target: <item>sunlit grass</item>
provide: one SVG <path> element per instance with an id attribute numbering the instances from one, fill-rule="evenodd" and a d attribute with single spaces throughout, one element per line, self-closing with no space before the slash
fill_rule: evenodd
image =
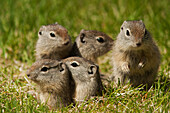
<path id="1" fill-rule="evenodd" d="M 82 1 L 70 0 L 53 0 L 43 1 L 33 0 L 35 1 L 27 0 L 5 0 L 0 2 L 0 93 L 0 112 L 52 112 L 45 105 L 41 105 L 35 98 L 35 97 L 27 92 L 34 89 L 33 85 L 27 81 L 25 73 L 28 68 L 35 61 L 34 50 L 36 41 L 38 37 L 37 33 L 40 27 L 43 25 L 51 24 L 57 22 L 67 28 L 73 41 L 79 33 L 81 29 L 87 29 L 103 31 L 116 40 L 116 35 L 118 34 L 120 27 L 124 20 L 143 20 L 148 30 L 150 31 L 160 50 L 162 55 L 162 62 L 159 71 L 159 76 L 155 84 L 147 91 L 143 90 L 139 90 L 139 88 L 133 88 L 127 85 L 123 87 L 119 86 L 108 88 L 106 88 L 106 92 L 100 97 L 96 97 L 78 106 L 73 107 L 71 106 L 59 109 L 60 112 L 102 112 L 106 111 L 107 112 L 170 112 L 170 96 L 169 92 L 170 80 L 169 81 L 170 73 L 170 38 L 169 40 L 170 32 L 169 33 L 170 25 L 170 9 L 168 0 L 159 1 L 149 0 L 136 1 L 132 0 L 86 0 Z M 102 56 L 99 60 L 100 72 L 108 75 L 112 73 L 111 70 L 110 59 L 110 53 L 105 56 Z"/>

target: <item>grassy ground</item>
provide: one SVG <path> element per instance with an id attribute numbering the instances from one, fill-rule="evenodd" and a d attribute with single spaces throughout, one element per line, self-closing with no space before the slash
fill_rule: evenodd
<path id="1" fill-rule="evenodd" d="M 82 1 L 78 0 L 50 0 L 46 1 L 32 0 L 3 0 L 0 4 L 0 93 L 0 112 L 46 112 L 50 111 L 45 105 L 41 105 L 34 97 L 35 96 L 27 93 L 27 92 L 35 89 L 26 78 L 26 74 L 25 73 L 27 69 L 35 60 L 34 53 L 34 49 L 37 38 L 37 33 L 41 25 L 51 24 L 57 22 L 67 28 L 71 36 L 73 41 L 79 33 L 81 29 L 90 29 L 102 31 L 106 33 L 115 39 L 119 31 L 121 25 L 124 20 L 137 20 L 142 19 L 157 43 L 160 49 L 162 56 L 162 63 L 160 67 L 158 80 L 155 83 L 148 91 L 142 91 L 137 88 L 132 88 L 128 85 L 123 87 L 118 86 L 113 88 L 108 88 L 102 97 L 96 97 L 81 105 L 73 108 L 69 107 L 59 109 L 56 111 L 69 112 L 112 112 L 170 112 L 170 94 L 168 89 L 170 82 L 168 78 L 170 77 L 170 38 L 169 40 L 170 32 L 170 2 L 167 0 L 143 0 L 139 1 L 135 0 L 86 0 Z M 106 55 L 99 59 L 101 60 L 100 65 L 101 72 L 107 74 L 111 73 L 111 67 Z"/>

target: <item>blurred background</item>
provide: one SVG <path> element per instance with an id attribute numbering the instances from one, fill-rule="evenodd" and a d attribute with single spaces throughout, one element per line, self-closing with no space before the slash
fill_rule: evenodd
<path id="1" fill-rule="evenodd" d="M 162 57 L 162 61 L 165 62 L 169 61 L 170 53 L 170 37 L 170 0 L 139 0 L 141 1 L 133 0 L 73 0 L 50 0 L 46 1 L 34 0 L 1 0 L 0 7 L 0 53 L 1 59 L 6 60 L 4 59 L 12 60 L 14 59 L 23 62 L 33 62 L 35 59 L 34 54 L 34 50 L 36 42 L 38 37 L 37 35 L 39 28 L 43 25 L 51 24 L 57 22 L 67 28 L 71 37 L 73 42 L 79 33 L 81 29 L 94 30 L 98 30 L 104 32 L 110 36 L 111 36 L 114 40 L 119 32 L 120 27 L 124 20 L 143 20 L 147 28 L 152 34 L 152 35 L 159 47 L 163 56 Z"/>
<path id="2" fill-rule="evenodd" d="M 39 103 L 36 99 L 34 85 L 27 79 L 26 74 L 27 69 L 30 67 L 35 60 L 35 45 L 38 38 L 38 34 L 39 28 L 43 25 L 52 24 L 57 22 L 67 29 L 73 42 L 78 35 L 81 29 L 92 30 L 96 30 L 104 32 L 115 40 L 120 30 L 120 27 L 125 20 L 143 20 L 147 29 L 150 31 L 162 54 L 162 61 L 158 75 L 159 76 L 152 88 L 147 91 L 141 91 L 137 89 L 125 86 L 126 87 L 115 87 L 106 89 L 106 93 L 101 97 L 96 97 L 97 101 L 90 100 L 89 104 L 85 104 L 79 107 L 75 107 L 59 109 L 59 112 L 78 112 L 82 111 L 89 112 L 146 112 L 169 112 L 170 104 L 169 100 L 170 96 L 169 90 L 170 84 L 170 32 L 170 0 L 47 0 L 1 0 L 0 3 L 0 112 L 37 112 L 49 112 L 47 107 Z M 112 73 L 112 66 L 108 63 L 112 53 L 110 52 L 102 57 L 101 56 L 99 64 L 101 73 L 109 75 Z"/>

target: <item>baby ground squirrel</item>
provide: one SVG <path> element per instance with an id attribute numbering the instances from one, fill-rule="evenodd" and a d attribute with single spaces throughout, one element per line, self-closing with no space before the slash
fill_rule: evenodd
<path id="1" fill-rule="evenodd" d="M 105 33 L 93 30 L 81 30 L 81 31 L 77 38 L 76 39 L 71 52 L 72 52 L 72 56 L 78 56 L 88 59 L 86 60 L 90 60 L 94 62 L 96 62 L 97 61 L 97 57 L 101 56 L 108 52 L 112 48 L 113 42 L 112 38 L 111 38 L 107 35 Z"/>
<path id="2" fill-rule="evenodd" d="M 75 83 L 75 89 L 73 96 L 74 102 L 76 102 L 80 103 L 84 101 L 84 99 L 86 99 L 88 100 L 91 96 L 102 95 L 102 92 L 103 88 L 102 83 L 100 77 L 98 66 L 93 63 L 92 62 L 80 57 L 70 57 L 63 60 L 63 61 L 68 67 L 71 73 L 73 79 Z"/>
<path id="3" fill-rule="evenodd" d="M 116 39 L 115 44 L 113 47 L 113 74 L 111 77 L 112 80 L 115 80 L 116 83 L 118 83 L 118 79 L 120 79 L 120 82 L 124 83 L 128 81 L 125 80 L 130 80 L 130 82 L 133 86 L 137 86 L 141 84 L 148 84 L 148 88 L 149 87 L 153 84 L 157 74 L 160 63 L 160 53 L 158 48 L 154 42 L 149 32 L 145 27 L 145 26 L 141 19 L 140 21 L 124 21 L 121 27 L 120 32 L 117 37 L 117 41 Z"/>
<path id="4" fill-rule="evenodd" d="M 53 109 L 69 105 L 72 101 L 71 93 L 70 89 L 70 74 L 65 64 L 56 60 L 46 59 L 43 59 L 36 61 L 27 72 L 27 74 L 28 78 L 29 78 L 37 84 L 40 99 L 42 103 L 48 103 L 46 104 L 50 107 L 49 108 Z"/>
<path id="5" fill-rule="evenodd" d="M 56 60 L 66 58 L 69 54 L 71 50 L 72 46 L 71 39 L 68 33 L 67 29 L 57 23 L 53 24 L 52 24 L 44 26 L 41 27 L 38 33 L 38 36 L 39 38 L 36 45 L 36 60 L 41 59 L 54 59 Z"/>

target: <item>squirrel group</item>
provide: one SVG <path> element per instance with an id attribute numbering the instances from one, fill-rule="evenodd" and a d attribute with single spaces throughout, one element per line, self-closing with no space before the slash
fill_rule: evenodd
<path id="1" fill-rule="evenodd" d="M 93 96 L 101 96 L 104 89 L 102 83 L 100 76 L 100 72 L 99 67 L 96 63 L 97 63 L 97 58 L 105 54 L 111 50 L 112 52 L 112 58 L 113 70 L 112 75 L 109 76 L 109 80 L 114 82 L 116 84 L 120 82 L 123 85 L 129 82 L 134 86 L 137 86 L 141 84 L 150 86 L 153 84 L 157 74 L 160 63 L 160 53 L 158 48 L 152 38 L 150 32 L 146 29 L 142 20 L 137 21 L 124 21 L 120 28 L 120 32 L 117 37 L 115 41 L 110 37 L 106 34 L 102 32 L 94 30 L 81 30 L 73 45 L 69 35 L 67 29 L 57 23 L 44 26 L 41 27 L 38 33 L 38 39 L 35 50 L 36 52 L 36 61 L 30 68 L 27 73 L 28 78 L 37 84 L 37 87 L 40 99 L 42 103 L 46 103 L 50 108 L 54 109 L 66 106 L 72 103 L 81 103 L 86 100 L 90 99 Z"/>

